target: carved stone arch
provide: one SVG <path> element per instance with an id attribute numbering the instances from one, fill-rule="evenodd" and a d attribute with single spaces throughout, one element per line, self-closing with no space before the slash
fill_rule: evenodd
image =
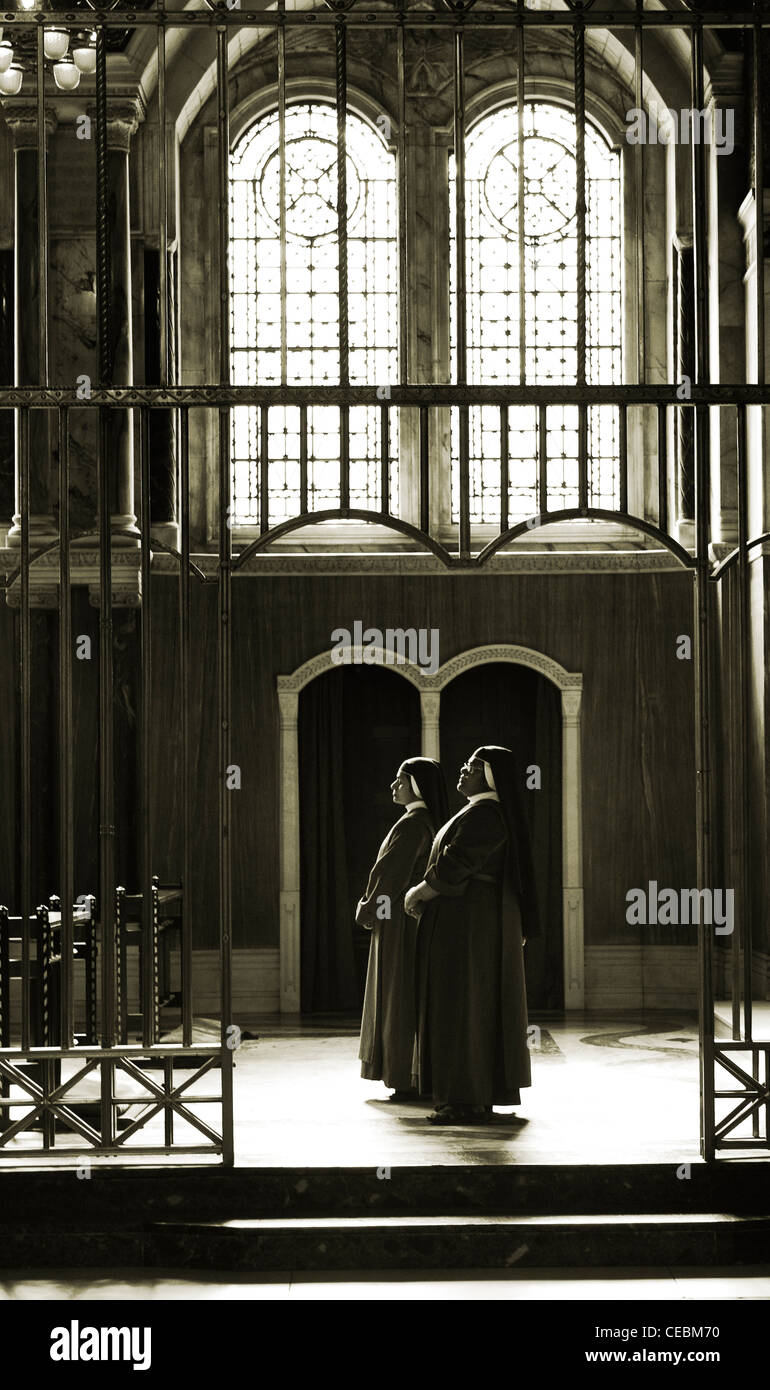
<path id="1" fill-rule="evenodd" d="M 525 101 L 535 101 L 563 106 L 574 111 L 574 83 L 566 77 L 545 72 L 526 73 L 524 85 Z M 588 87 L 585 94 L 586 115 L 614 149 L 626 139 L 627 123 L 619 109 L 615 109 L 605 97 Z M 469 98 L 466 107 L 468 129 L 502 106 L 516 106 L 516 82 L 513 73 L 510 78 L 489 85 Z M 644 91 L 646 106 L 652 101 L 662 106 L 662 99 L 646 77 Z M 630 98 L 625 85 L 617 78 L 618 93 L 623 96 L 623 106 Z"/>
<path id="2" fill-rule="evenodd" d="M 565 1008 L 584 1007 L 584 944 L 581 759 L 580 755 L 582 674 L 570 672 L 544 653 L 515 644 L 491 644 L 467 650 L 446 661 L 433 675 L 382 647 L 350 647 L 350 664 L 362 663 L 366 652 L 371 663 L 395 671 L 419 690 L 421 707 L 421 755 L 440 758 L 439 720 L 441 691 L 459 674 L 478 665 L 503 662 L 525 665 L 546 677 L 562 691 L 562 883 L 564 934 L 564 976 Z M 279 760 L 280 764 L 280 1012 L 295 1013 L 300 1010 L 300 875 L 298 708 L 300 691 L 322 674 L 337 667 L 330 650 L 325 650 L 300 665 L 292 674 L 277 677 L 280 730 Z"/>
<path id="3" fill-rule="evenodd" d="M 233 110 L 230 123 L 231 149 L 254 122 L 278 106 L 278 88 L 276 82 L 252 91 Z M 361 88 L 350 83 L 347 87 L 347 108 L 364 120 L 376 130 L 381 128 L 377 122 L 386 116 L 390 126 L 390 137 L 384 142 L 391 153 L 395 153 L 397 146 L 397 125 L 394 115 L 384 107 L 381 100 L 372 96 Z M 334 80 L 327 77 L 309 74 L 305 77 L 286 79 L 286 106 L 300 102 L 322 101 L 334 105 L 336 96 Z"/>

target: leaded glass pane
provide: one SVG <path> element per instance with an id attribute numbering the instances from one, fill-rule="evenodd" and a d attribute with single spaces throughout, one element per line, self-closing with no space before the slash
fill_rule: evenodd
<path id="1" fill-rule="evenodd" d="M 577 269 L 575 116 L 568 108 L 531 101 L 524 106 L 524 160 L 525 380 L 532 384 L 574 384 L 577 379 Z M 509 105 L 480 120 L 466 135 L 466 273 L 467 377 L 470 384 L 520 384 L 520 314 L 517 108 Z M 589 384 L 612 384 L 622 381 L 621 279 L 622 271 L 620 162 L 601 134 L 587 122 L 585 141 L 586 171 L 586 379 Z M 470 414 L 470 513 L 473 523 L 497 522 L 500 514 L 500 412 L 472 407 Z M 538 493 L 539 425 L 536 411 L 528 407 L 509 408 L 509 515 L 512 522 L 546 509 Z M 547 415 L 549 511 L 578 505 L 578 419 L 575 407 L 549 407 Z M 588 410 L 589 502 L 597 507 L 618 506 L 618 409 L 605 405 Z M 450 158 L 450 208 L 452 251 L 450 260 L 452 371 L 456 373 L 456 289 L 454 160 Z M 452 519 L 459 518 L 458 415 L 452 411 Z"/>
<path id="2" fill-rule="evenodd" d="M 233 381 L 237 384 L 282 384 L 295 385 L 333 384 L 340 382 L 337 209 L 337 124 L 335 108 L 325 103 L 295 103 L 285 109 L 286 275 L 285 315 L 281 307 L 280 158 L 278 112 L 271 112 L 251 126 L 234 150 L 231 162 L 231 350 Z M 349 379 L 352 385 L 386 385 L 397 380 L 398 333 L 397 196 L 395 160 L 379 133 L 353 112 L 347 112 L 347 138 Z M 269 413 L 269 518 L 271 526 L 300 513 L 299 410 L 272 406 Z M 308 510 L 339 507 L 340 416 L 338 408 L 308 408 Z M 376 510 L 380 503 L 380 420 L 377 408 L 361 407 L 350 411 L 350 506 Z M 232 411 L 234 519 L 238 522 L 253 521 L 259 514 L 260 444 L 259 411 L 240 407 Z M 391 417 L 391 507 L 398 507 L 398 423 L 395 411 Z"/>

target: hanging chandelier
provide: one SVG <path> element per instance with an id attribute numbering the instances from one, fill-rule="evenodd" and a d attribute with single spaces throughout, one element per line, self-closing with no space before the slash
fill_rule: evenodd
<path id="1" fill-rule="evenodd" d="M 96 67 L 96 32 L 86 29 L 74 32 L 58 27 L 52 13 L 52 23 L 43 28 L 43 51 L 45 59 L 50 65 L 55 84 L 60 91 L 69 92 L 76 90 L 83 74 L 93 74 Z M 18 44 L 15 50 L 10 38 L 3 38 L 3 29 L 0 25 L 0 95 L 15 96 L 21 92 L 25 72 L 30 71 L 32 66 L 30 59 Z M 19 8 L 29 12 L 49 8 L 38 0 L 19 0 Z M 104 8 L 95 0 L 86 0 L 92 9 Z"/>

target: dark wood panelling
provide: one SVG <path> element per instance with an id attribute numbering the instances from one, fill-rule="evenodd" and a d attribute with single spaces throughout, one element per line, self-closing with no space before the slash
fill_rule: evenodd
<path id="1" fill-rule="evenodd" d="M 236 947 L 278 944 L 278 712 L 275 679 L 330 646 L 331 631 L 360 619 L 365 626 L 439 628 L 441 661 L 485 642 L 519 643 L 545 653 L 584 678 L 582 743 L 586 936 L 589 943 L 631 942 L 639 938 L 625 922 L 625 892 L 654 878 L 662 885 L 686 886 L 694 883 L 693 663 L 676 659 L 676 637 L 691 632 L 691 577 L 668 572 L 657 575 L 438 576 L 245 578 L 234 583 L 233 646 L 233 759 L 241 766 L 242 786 L 234 795 L 234 931 Z M 194 787 L 192 906 L 196 946 L 213 947 L 217 942 L 216 590 L 193 585 L 191 676 L 193 695 L 191 750 Z M 154 868 L 165 878 L 181 874 L 180 717 L 175 581 L 159 575 L 153 580 L 154 690 L 152 744 L 155 773 Z M 80 592 L 73 631 L 93 634 L 94 660 L 74 663 L 76 746 L 76 889 L 87 891 L 96 860 L 96 789 L 98 662 L 98 614 Z M 116 733 L 120 749 L 118 860 L 126 874 L 134 861 L 138 825 L 126 821 L 137 773 L 134 738 L 139 686 L 136 614 L 116 613 L 116 670 L 119 674 Z M 14 615 L 5 610 L 0 631 L 4 709 L 11 708 Z M 0 851 L 0 899 L 13 897 L 14 830 L 7 816 Z M 13 720 L 5 719 L 0 746 L 4 788 L 13 788 Z"/>
<path id="2" fill-rule="evenodd" d="M 438 627 L 442 662 L 469 647 L 496 642 L 519 643 L 543 652 L 584 677 L 583 734 L 584 841 L 587 939 L 592 942 L 631 942 L 639 938 L 625 922 L 625 891 L 654 879 L 674 887 L 694 882 L 693 663 L 676 660 L 676 636 L 691 632 L 691 579 L 684 574 L 595 576 L 266 578 L 238 580 L 234 586 L 234 758 L 242 769 L 242 790 L 235 793 L 234 914 L 236 946 L 276 945 L 278 940 L 278 713 L 275 679 L 330 646 L 331 631 L 360 619 L 366 627 Z M 194 909 L 198 944 L 216 944 L 216 779 L 214 735 L 216 624 L 214 589 L 195 593 L 193 673 L 196 712 L 193 745 L 196 788 Z M 156 859 L 161 873 L 178 873 L 180 816 L 177 746 L 179 716 L 173 647 L 163 634 L 174 631 L 175 585 L 160 576 L 154 583 L 154 621 L 157 629 L 155 751 L 157 767 Z"/>

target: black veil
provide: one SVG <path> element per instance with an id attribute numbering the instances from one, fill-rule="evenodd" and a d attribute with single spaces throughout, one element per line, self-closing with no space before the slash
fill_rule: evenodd
<path id="1" fill-rule="evenodd" d="M 444 775 L 439 763 L 431 758 L 416 757 L 403 761 L 402 770 L 413 778 L 427 807 L 435 832 L 449 819 L 448 801 Z"/>
<path id="2" fill-rule="evenodd" d="M 475 750 L 473 756 L 487 763 L 493 776 L 508 834 L 508 848 L 506 871 L 510 886 L 519 898 L 525 935 L 529 938 L 540 936 L 540 927 L 534 865 L 529 828 L 523 799 L 522 775 L 512 750 L 498 746 L 483 746 Z"/>

